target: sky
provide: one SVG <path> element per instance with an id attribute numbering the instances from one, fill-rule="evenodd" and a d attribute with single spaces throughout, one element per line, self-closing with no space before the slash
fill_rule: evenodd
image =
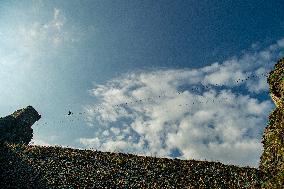
<path id="1" fill-rule="evenodd" d="M 214 1 L 171 1 L 165 0 L 145 1 L 125 0 L 121 1 L 71 0 L 62 1 L 20 0 L 11 1 L 1 0 L 0 5 L 0 116 L 4 117 L 18 109 L 31 105 L 43 116 L 34 126 L 34 137 L 31 144 L 44 145 L 58 145 L 76 148 L 129 153 L 159 157 L 216 161 L 235 165 L 257 167 L 262 150 L 261 137 L 268 120 L 268 115 L 275 107 L 269 95 L 266 77 L 278 59 L 284 56 L 284 1 Z"/>

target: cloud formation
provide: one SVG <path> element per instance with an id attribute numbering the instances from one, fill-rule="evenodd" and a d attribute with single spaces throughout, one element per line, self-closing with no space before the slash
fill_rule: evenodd
<path id="1" fill-rule="evenodd" d="M 28 48 L 39 49 L 45 48 L 48 47 L 57 47 L 62 44 L 68 42 L 72 41 L 71 35 L 72 35 L 68 29 L 66 29 L 66 26 L 67 18 L 63 15 L 61 10 L 57 8 L 55 8 L 54 7 L 52 16 L 49 20 L 45 22 L 39 21 L 35 21 L 28 23 L 30 24 L 20 26 L 18 29 L 18 33 L 22 39 L 23 45 Z"/>
<path id="2" fill-rule="evenodd" d="M 89 92 L 96 98 L 97 103 L 85 107 L 88 113 L 88 123 L 97 127 L 93 138 L 81 138 L 80 142 L 87 147 L 103 150 L 118 151 L 163 157 L 176 157 L 188 159 L 195 159 L 220 161 L 224 163 L 241 165 L 258 166 L 259 159 L 262 148 L 260 141 L 267 120 L 267 116 L 273 107 L 271 100 L 261 100 L 254 96 L 269 92 L 266 82 L 266 75 L 283 52 L 283 38 L 276 43 L 258 52 L 244 53 L 240 58 L 234 57 L 221 63 L 214 63 L 208 66 L 197 69 L 171 69 L 144 71 L 129 73 L 113 79 L 102 85 L 98 85 Z"/>
<path id="3" fill-rule="evenodd" d="M 23 9 L 15 12 L 13 8 L 5 14 L 5 18 L 0 24 L 3 29 L 0 34 L 0 41 L 5 51 L 0 52 L 1 57 L 5 57 L 0 59 L 0 65 L 12 64 L 9 62 L 14 62 L 18 64 L 18 59 L 25 62 L 34 62 L 36 58 L 50 57 L 55 54 L 65 49 L 74 42 L 79 42 L 82 36 L 76 24 L 68 20 L 64 13 L 64 11 L 56 7 L 49 9 L 42 5 L 32 4 L 30 10 Z M 19 22 L 18 20 L 14 18 L 22 17 Z"/>
<path id="4" fill-rule="evenodd" d="M 42 64 L 46 60 L 53 58 L 69 44 L 75 36 L 74 37 L 75 30 L 70 29 L 68 21 L 61 10 L 57 8 L 48 9 L 44 6 L 39 6 L 35 9 L 36 6 L 27 6 L 32 9 L 26 9 L 22 8 L 23 4 L 20 3 L 11 8 L 6 8 L 2 14 L 3 18 L 0 22 L 1 27 L 0 40 L 2 47 L 0 51 L 0 64 L 1 68 L 0 73 L 0 82 L 3 92 L 0 100 L 2 105 L 10 103 L 8 99 L 15 101 L 18 100 L 22 102 L 25 100 L 25 94 L 30 93 L 26 88 L 32 88 L 33 82 L 35 78 L 38 80 L 46 75 L 47 67 Z M 41 69 L 45 74 L 40 73 Z M 50 65 L 49 61 L 46 65 Z"/>

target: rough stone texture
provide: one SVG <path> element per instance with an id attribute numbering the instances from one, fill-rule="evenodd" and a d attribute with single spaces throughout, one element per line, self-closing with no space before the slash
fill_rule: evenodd
<path id="1" fill-rule="evenodd" d="M 31 106 L 27 106 L 27 107 L 16 111 L 12 114 L 8 116 L 1 118 L 0 119 L 0 144 L 2 144 L 6 142 L 9 143 L 17 143 L 28 144 L 31 140 L 33 136 L 33 130 L 31 127 L 34 123 L 40 119 L 41 117 L 35 109 Z"/>
<path id="2" fill-rule="evenodd" d="M 274 68 L 270 73 L 267 81 L 269 85 L 270 94 L 277 108 L 270 114 L 269 119 L 269 123 L 265 129 L 262 142 L 264 149 L 260 162 L 260 170 L 263 171 L 269 175 L 266 182 L 264 186 L 266 188 L 282 188 L 284 185 L 284 57 L 277 62 Z"/>
<path id="3" fill-rule="evenodd" d="M 113 188 L 120 189 L 141 189 L 139 188 L 147 189 L 149 188 L 156 189 L 253 189 L 260 188 L 263 180 L 263 173 L 257 169 L 246 167 L 239 167 L 232 165 L 225 165 L 218 162 L 214 162 L 190 160 L 185 160 L 139 156 L 130 154 L 103 152 L 91 150 L 85 150 L 48 146 L 39 146 L 16 144 L 7 144 L 0 152 L 0 188 L 50 188 L 54 189 L 65 188 L 109 189 Z"/>

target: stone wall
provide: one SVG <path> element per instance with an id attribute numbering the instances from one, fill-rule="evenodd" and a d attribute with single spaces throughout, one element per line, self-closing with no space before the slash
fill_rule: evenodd
<path id="1" fill-rule="evenodd" d="M 263 171 L 269 175 L 266 182 L 264 186 L 266 188 L 282 188 L 284 185 L 284 57 L 277 62 L 274 68 L 270 73 L 268 78 L 269 90 L 271 96 L 276 106 L 275 110 L 270 114 L 269 119 L 268 125 L 265 129 L 262 142 L 264 149 L 260 162 L 260 170 Z"/>

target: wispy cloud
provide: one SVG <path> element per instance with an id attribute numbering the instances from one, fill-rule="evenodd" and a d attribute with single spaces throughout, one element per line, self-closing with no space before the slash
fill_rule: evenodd
<path id="1" fill-rule="evenodd" d="M 102 85 L 97 85 L 90 93 L 97 98 L 97 104 L 86 106 L 89 124 L 99 121 L 93 138 L 81 138 L 80 142 L 86 146 L 104 150 L 115 150 L 150 155 L 196 159 L 217 160 L 226 163 L 244 165 L 257 166 L 262 148 L 260 141 L 267 120 L 267 116 L 273 107 L 271 100 L 263 100 L 256 98 L 255 94 L 267 93 L 266 75 L 272 67 L 275 61 L 283 52 L 282 39 L 276 43 L 257 52 L 245 53 L 240 57 L 234 57 L 221 63 L 214 63 L 208 66 L 197 69 L 171 69 L 144 71 L 129 73 L 113 79 Z"/>
<path id="2" fill-rule="evenodd" d="M 53 146 L 51 144 L 41 139 L 39 139 L 35 138 L 34 140 L 33 138 L 29 144 L 35 145 L 46 146 Z"/>
<path id="3" fill-rule="evenodd" d="M 41 5 L 41 6 L 35 3 L 30 11 L 23 9 L 19 9 L 16 13 L 13 8 L 10 12 L 6 13 L 5 18 L 0 24 L 3 29 L 0 35 L 0 41 L 4 49 L 0 51 L 0 57 L 6 57 L 8 56 L 13 58 L 13 63 L 18 61 L 15 59 L 20 59 L 24 62 L 32 62 L 38 57 L 42 58 L 47 56 L 50 57 L 66 48 L 76 42 L 80 41 L 82 34 L 78 30 L 75 23 L 70 22 L 64 13 L 64 11 L 56 7 L 52 9 L 45 9 L 45 6 Z M 5 62 L 6 58 L 0 60 L 0 65 L 10 64 L 11 60 Z M 13 19 L 13 18 L 21 15 L 26 15 L 26 17 L 18 20 Z M 17 15 L 13 17 L 13 14 L 19 14 Z"/>
<path id="4" fill-rule="evenodd" d="M 47 136 L 43 136 L 45 137 L 37 135 L 34 134 L 32 139 L 29 144 L 35 145 L 48 146 L 53 146 L 57 145 L 56 143 L 56 139 L 57 141 L 60 137 L 57 135 L 52 135 L 48 136 L 48 139 Z M 48 141 L 50 142 L 47 142 Z"/>
<path id="5" fill-rule="evenodd" d="M 53 47 L 53 48 L 63 44 L 67 42 L 71 42 L 72 40 L 72 35 L 70 31 L 65 27 L 67 20 L 67 19 L 59 8 L 54 8 L 53 12 L 52 17 L 49 21 L 43 22 L 37 21 L 33 21 L 27 24 L 19 26 L 17 32 L 22 40 L 24 46 L 28 48 L 37 49 L 43 49 Z"/>
<path id="6" fill-rule="evenodd" d="M 58 64 L 63 63 L 60 68 L 70 67 L 71 61 L 65 59 L 71 55 L 79 57 L 77 52 L 79 44 L 84 37 L 86 31 L 78 27 L 79 23 L 71 19 L 68 15 L 68 6 L 59 7 L 52 3 L 36 0 L 32 2 L 16 3 L 9 3 L 1 4 L 1 14 L 0 25 L 1 29 L 0 36 L 0 42 L 1 46 L 0 51 L 0 85 L 1 95 L 0 99 L 1 107 L 1 112 L 6 112 L 9 108 L 13 109 L 19 106 L 23 106 L 31 104 L 34 106 L 40 106 L 43 112 L 47 112 L 52 103 L 45 103 L 45 101 L 58 93 L 59 89 L 58 84 L 67 73 L 58 74 Z M 35 134 L 41 137 L 34 140 L 35 144 L 46 144 L 46 141 L 52 144 L 56 143 L 50 139 L 52 138 L 45 139 L 46 131 L 41 135 L 42 130 L 35 126 L 34 130 Z M 62 59 L 67 61 L 62 63 Z"/>

